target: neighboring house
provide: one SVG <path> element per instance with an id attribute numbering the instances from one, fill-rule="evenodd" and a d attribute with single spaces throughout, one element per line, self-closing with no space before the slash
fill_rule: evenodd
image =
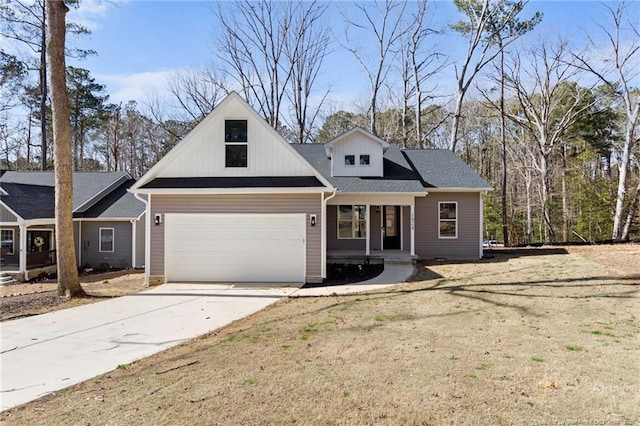
<path id="1" fill-rule="evenodd" d="M 482 258 L 482 195 L 491 187 L 449 150 L 402 150 L 357 127 L 324 145 L 314 144 L 293 145 L 288 143 L 236 93 L 231 94 L 129 190 L 147 197 L 147 227 L 146 277 L 150 284 L 185 281 L 270 282 L 318 282 L 326 278 L 327 257 L 360 256 L 362 260 L 391 253 L 406 258 Z"/>
<path id="2" fill-rule="evenodd" d="M 126 172 L 74 172 L 73 177 L 73 214 L 76 255 L 78 265 L 96 267 L 106 264 L 112 267 L 142 267 L 144 263 L 145 228 L 144 223 L 145 205 L 126 190 L 135 182 Z M 56 257 L 55 244 L 54 172 L 0 171 L 0 235 L 2 243 L 0 268 L 3 274 L 9 274 L 20 280 L 28 280 L 42 273 L 55 271 Z"/>

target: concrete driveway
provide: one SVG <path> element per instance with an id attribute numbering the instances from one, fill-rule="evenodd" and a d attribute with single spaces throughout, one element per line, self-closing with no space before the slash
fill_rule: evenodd
<path id="1" fill-rule="evenodd" d="M 300 288 L 296 286 L 283 286 L 247 284 L 229 285 L 203 284 L 165 284 L 137 294 L 21 319 L 0 323 L 0 407 L 5 410 L 113 370 L 122 364 L 127 364 L 204 334 L 258 311 L 284 297 L 312 297 L 380 290 L 406 280 L 413 272 L 413 266 L 389 264 L 381 275 L 370 280 L 354 284 L 326 287 Z"/>
<path id="2" fill-rule="evenodd" d="M 0 324 L 1 409 L 5 410 L 115 369 L 118 365 L 130 363 L 211 331 L 258 311 L 296 291 L 299 287 L 271 287 L 198 284 L 166 284 L 137 294 L 73 308 L 6 322 Z"/>

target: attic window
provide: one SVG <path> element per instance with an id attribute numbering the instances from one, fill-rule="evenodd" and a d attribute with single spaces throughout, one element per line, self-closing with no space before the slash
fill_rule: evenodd
<path id="1" fill-rule="evenodd" d="M 345 166 L 354 166 L 355 164 L 355 155 L 345 155 Z"/>
<path id="2" fill-rule="evenodd" d="M 225 167 L 247 167 L 248 134 L 247 129 L 247 120 L 225 120 Z"/>
<path id="3" fill-rule="evenodd" d="M 370 155 L 366 154 L 368 155 L 360 155 L 359 157 L 361 167 L 362 166 L 369 166 L 370 164 Z"/>

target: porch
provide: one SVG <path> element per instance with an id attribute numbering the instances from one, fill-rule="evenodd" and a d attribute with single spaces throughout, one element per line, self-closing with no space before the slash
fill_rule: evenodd
<path id="1" fill-rule="evenodd" d="M 55 234 L 53 224 L 48 224 L 31 225 L 21 224 L 17 226 L 13 224 L 2 224 L 2 247 L 0 253 L 0 267 L 3 276 L 9 275 L 18 281 L 26 281 L 43 273 L 55 272 L 57 260 L 55 245 Z"/>
<path id="2" fill-rule="evenodd" d="M 409 250 L 371 250 L 370 254 L 368 255 L 359 250 L 329 250 L 327 253 L 327 263 L 352 264 L 375 263 L 409 263 L 414 264 L 418 258 L 416 255 L 412 255 Z"/>

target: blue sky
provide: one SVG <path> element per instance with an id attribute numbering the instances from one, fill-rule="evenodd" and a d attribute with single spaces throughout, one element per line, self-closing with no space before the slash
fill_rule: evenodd
<path id="1" fill-rule="evenodd" d="M 211 1 L 118 1 L 114 3 L 98 0 L 83 0 L 79 9 L 69 14 L 69 19 L 81 22 L 91 29 L 93 35 L 70 41 L 78 46 L 97 50 L 97 56 L 72 64 L 89 69 L 98 82 L 106 85 L 112 102 L 125 102 L 130 99 L 144 103 L 148 91 L 163 90 L 167 76 L 178 70 L 198 66 L 215 61 L 213 32 L 215 23 L 212 8 L 216 5 Z M 530 16 L 536 9 L 544 13 L 542 28 L 545 33 L 551 32 L 572 33 L 576 37 L 582 37 L 582 28 L 592 27 L 603 11 L 600 1 L 539 1 L 531 0 L 524 16 Z M 364 95 L 367 87 L 365 77 L 355 60 L 338 45 L 334 44 L 331 53 L 326 61 L 325 84 L 330 84 L 338 107 L 349 107 L 345 103 Z M 456 21 L 457 17 L 451 1 L 435 1 L 433 22 L 443 26 Z M 339 18 L 338 8 L 350 8 L 350 2 L 335 2 L 330 5 L 332 11 L 330 24 L 337 34 L 342 34 L 343 25 Z M 460 51 L 460 45 L 455 37 L 449 36 L 440 42 L 453 56 Z"/>

